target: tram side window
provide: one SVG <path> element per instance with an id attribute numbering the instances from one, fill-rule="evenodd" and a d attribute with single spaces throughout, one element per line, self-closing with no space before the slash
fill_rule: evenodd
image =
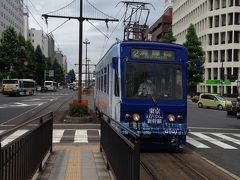
<path id="1" fill-rule="evenodd" d="M 107 68 L 105 66 L 104 71 L 104 76 L 103 74 L 104 78 L 104 93 L 108 92 L 107 91 Z"/>
<path id="2" fill-rule="evenodd" d="M 114 87 L 114 93 L 116 97 L 119 97 L 119 83 L 118 72 L 119 71 L 115 70 L 115 76 L 114 74 L 115 78 L 114 84 L 115 82 Z"/>
<path id="3" fill-rule="evenodd" d="M 100 77 L 100 89 L 103 93 L 103 70 L 101 70 L 100 73 L 101 74 Z"/>

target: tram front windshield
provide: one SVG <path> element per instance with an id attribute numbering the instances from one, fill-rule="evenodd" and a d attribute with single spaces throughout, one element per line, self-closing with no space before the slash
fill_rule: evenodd
<path id="1" fill-rule="evenodd" d="M 130 62 L 126 62 L 125 73 L 125 81 L 126 79 L 125 89 L 126 93 L 125 94 L 127 98 L 140 98 L 145 99 L 143 98 L 165 99 L 183 99 L 183 90 L 182 73 L 182 69 L 181 65 L 175 64 L 166 64 L 148 63 Z"/>

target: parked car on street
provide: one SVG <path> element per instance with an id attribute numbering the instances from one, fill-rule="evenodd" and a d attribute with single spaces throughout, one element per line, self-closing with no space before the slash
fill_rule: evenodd
<path id="1" fill-rule="evenodd" d="M 201 93 L 199 98 L 198 105 L 199 108 L 207 107 L 211 108 L 215 108 L 220 110 L 227 109 L 225 108 L 229 106 L 233 103 L 232 102 L 227 100 L 223 97 L 217 94 L 205 93 Z"/>
<path id="2" fill-rule="evenodd" d="M 200 96 L 196 95 L 191 98 L 192 102 L 197 103 L 199 101 L 199 97 Z"/>
<path id="3" fill-rule="evenodd" d="M 240 118 L 240 97 L 239 97 L 234 101 L 232 101 L 232 104 L 226 107 L 227 113 L 227 115 L 233 115 L 237 117 L 239 120 Z"/>

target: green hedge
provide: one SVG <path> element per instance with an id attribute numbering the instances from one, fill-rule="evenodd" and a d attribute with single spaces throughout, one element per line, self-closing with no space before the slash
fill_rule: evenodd
<path id="1" fill-rule="evenodd" d="M 85 105 L 79 104 L 75 104 L 71 103 L 69 106 L 69 115 L 73 117 L 81 117 L 89 115 L 88 111 L 88 107 Z"/>

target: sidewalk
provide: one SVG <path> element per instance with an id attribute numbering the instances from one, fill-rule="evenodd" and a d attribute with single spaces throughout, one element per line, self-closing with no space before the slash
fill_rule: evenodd
<path id="1" fill-rule="evenodd" d="M 49 157 L 44 166 L 43 170 L 38 177 L 37 180 L 111 180 L 110 175 L 108 171 L 104 162 L 102 154 L 99 151 L 99 144 L 80 144 L 76 145 L 70 144 L 62 144 L 58 145 L 53 145 L 53 153 Z"/>

